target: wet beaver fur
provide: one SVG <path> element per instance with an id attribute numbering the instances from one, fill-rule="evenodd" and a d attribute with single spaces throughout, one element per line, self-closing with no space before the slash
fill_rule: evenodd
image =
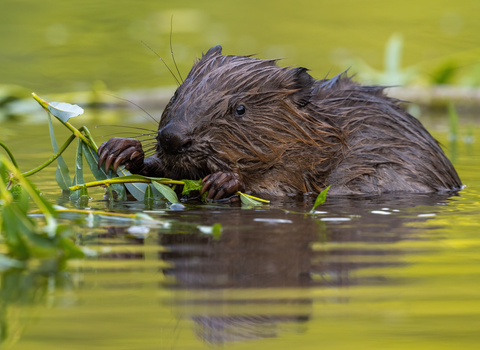
<path id="1" fill-rule="evenodd" d="M 202 193 L 208 191 L 208 198 L 216 200 L 230 197 L 240 190 L 275 195 L 312 192 L 317 193 L 331 185 L 330 194 L 355 194 L 397 192 L 427 192 L 457 190 L 461 188 L 461 182 L 454 168 L 436 141 L 417 120 L 399 106 L 400 101 L 386 96 L 383 87 L 358 85 L 343 73 L 331 79 L 316 80 L 310 76 L 305 68 L 284 68 L 276 65 L 276 60 L 262 60 L 246 56 L 222 55 L 220 46 L 214 46 L 194 64 L 186 79 L 178 88 L 166 107 L 159 123 L 155 154 L 145 158 L 140 141 L 133 139 L 113 138 L 99 147 L 99 166 L 105 162 L 106 170 L 113 163 L 115 170 L 122 163 L 133 173 L 177 179 L 203 179 Z"/>

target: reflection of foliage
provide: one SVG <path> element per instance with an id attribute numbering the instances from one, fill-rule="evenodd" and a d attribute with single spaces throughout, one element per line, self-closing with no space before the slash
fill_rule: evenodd
<path id="1" fill-rule="evenodd" d="M 67 274 L 59 272 L 61 268 L 56 261 L 44 261 L 36 270 L 27 270 L 15 268 L 5 271 L 1 274 L 0 281 L 0 347 L 7 347 L 13 345 L 21 336 L 25 327 L 34 315 L 34 307 L 44 304 L 48 301 L 46 297 L 52 295 L 57 287 L 64 288 L 70 286 Z"/>
<path id="2" fill-rule="evenodd" d="M 30 182 L 22 176 L 16 167 L 4 157 L 0 155 L 0 198 L 1 202 L 0 213 L 0 227 L 1 237 L 8 249 L 8 254 L 15 259 L 24 260 L 31 258 L 59 258 L 63 259 L 84 257 L 82 251 L 72 243 L 69 237 L 71 230 L 68 225 L 58 225 L 56 218 L 57 212 L 46 199 L 40 195 Z M 46 222 L 46 226 L 40 228 L 33 219 L 28 216 L 29 204 L 29 196 L 44 215 Z M 13 186 L 13 194 L 9 190 L 9 184 L 13 180 L 22 186 Z M 16 201 L 13 196 L 18 197 Z"/>

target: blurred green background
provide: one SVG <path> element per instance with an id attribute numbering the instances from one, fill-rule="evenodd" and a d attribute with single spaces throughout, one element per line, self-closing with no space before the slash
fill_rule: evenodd
<path id="1" fill-rule="evenodd" d="M 0 84 L 16 84 L 38 93 L 48 93 L 90 90 L 95 81 L 103 81 L 110 90 L 174 85 L 174 80 L 160 61 L 141 41 L 145 42 L 167 61 L 172 68 L 169 45 L 170 21 L 173 15 L 173 48 L 180 71 L 185 76 L 189 70 L 193 60 L 214 45 L 222 44 L 224 53 L 237 55 L 256 54 L 260 58 L 284 58 L 281 65 L 304 66 L 311 69 L 313 77 L 322 78 L 328 73 L 333 74 L 351 66 L 351 71 L 364 73 L 358 78 L 375 82 L 385 82 L 371 69 L 384 70 L 385 44 L 395 32 L 403 37 L 403 46 L 396 58 L 402 57 L 402 67 L 415 67 L 413 75 L 389 83 L 451 83 L 476 86 L 480 81 L 480 38 L 480 1 L 421 0 L 385 1 L 368 0 L 312 1 L 305 0 L 289 1 L 221 1 L 217 0 L 195 1 L 61 1 L 55 0 L 33 1 L 3 0 L 0 13 Z"/>
<path id="2" fill-rule="evenodd" d="M 87 112 L 74 125 L 88 125 L 99 143 L 112 136 L 108 128 L 93 129 L 98 124 L 140 125 L 142 110 L 96 109 L 82 101 L 103 99 L 64 92 L 136 89 L 133 97 L 123 91 L 117 95 L 130 98 L 151 112 L 152 108 L 136 96 L 146 94 L 144 88 L 171 87 L 176 84 L 170 73 L 142 41 L 161 55 L 172 69 L 169 44 L 171 19 L 173 15 L 173 48 L 180 71 L 185 78 L 194 59 L 214 45 L 221 44 L 225 54 L 241 55 L 256 54 L 260 58 L 284 58 L 280 65 L 306 66 L 317 79 L 349 69 L 364 83 L 418 85 L 426 87 L 441 85 L 480 87 L 480 0 L 330 1 L 109 1 L 40 1 L 2 0 L 0 10 L 0 138 L 12 148 L 23 171 L 31 169 L 53 154 L 46 124 L 46 115 L 29 94 L 57 94 L 55 100 L 82 104 Z M 313 244 L 313 249 L 345 253 L 325 256 L 328 261 L 350 265 L 385 261 L 386 267 L 355 269 L 351 279 L 365 284 L 342 288 L 240 289 L 237 304 L 243 314 L 277 314 L 307 310 L 310 319 L 298 327 L 279 325 L 278 337 L 235 344 L 236 349 L 316 349 L 321 346 L 348 349 L 430 349 L 477 349 L 480 324 L 479 273 L 479 142 L 478 112 L 467 117 L 460 107 L 458 115 L 451 104 L 449 115 L 445 110 L 438 115 L 422 114 L 420 119 L 445 147 L 467 188 L 444 204 L 407 208 L 380 219 L 371 232 L 387 242 L 372 248 L 385 253 L 371 256 L 355 254 L 356 242 Z M 140 245 L 122 234 L 117 237 L 105 236 L 105 228 L 83 228 L 84 244 L 105 252 L 104 256 L 68 264 L 67 272 L 15 271 L 0 274 L 0 348 L 13 344 L 15 349 L 206 349 L 209 344 L 195 338 L 196 323 L 187 311 L 191 304 L 176 302 L 190 296 L 163 284 L 170 278 L 160 271 L 170 265 L 158 255 L 164 251 L 156 232 Z M 53 165 L 32 179 L 52 202 L 70 207 L 75 204 L 60 196 Z M 353 220 L 331 228 L 339 230 L 354 227 L 369 232 L 358 224 L 360 216 L 380 216 L 368 210 L 346 209 L 344 214 Z M 232 294 L 216 291 L 199 295 L 213 301 L 213 308 L 227 306 Z M 38 114 L 37 120 L 8 118 L 21 112 L 29 116 Z M 60 127 L 56 139 L 63 143 L 69 132 Z M 142 210 L 143 203 L 129 204 L 121 210 Z M 106 202 L 97 199 L 91 207 L 104 209 Z M 23 96 L 30 102 L 27 108 L 14 99 Z M 72 163 L 75 150 L 73 146 L 64 157 Z M 144 254 L 140 259 L 131 259 L 123 252 Z M 217 215 L 207 208 L 203 214 L 209 220 Z M 403 241 L 390 243 L 389 238 L 399 235 Z M 284 300 L 283 309 L 269 300 Z M 199 297 L 198 290 L 192 290 L 192 301 Z M 152 90 L 152 99 L 159 99 L 158 90 Z M 236 216 L 227 210 L 222 218 Z M 240 237 L 250 226 L 241 226 Z M 403 226 L 404 217 L 413 220 Z M 228 308 L 221 311 L 230 316 Z"/>

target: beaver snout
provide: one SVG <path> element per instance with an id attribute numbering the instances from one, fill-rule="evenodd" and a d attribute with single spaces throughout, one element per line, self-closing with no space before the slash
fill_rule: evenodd
<path id="1" fill-rule="evenodd" d="M 157 139 L 160 145 L 164 152 L 168 154 L 175 155 L 183 153 L 191 147 L 193 143 L 193 139 L 184 133 L 180 130 L 173 124 L 170 124 L 159 130 L 158 134 Z"/>

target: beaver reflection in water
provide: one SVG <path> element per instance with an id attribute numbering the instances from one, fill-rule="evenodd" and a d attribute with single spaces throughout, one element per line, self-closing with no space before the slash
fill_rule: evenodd
<path id="1" fill-rule="evenodd" d="M 104 163 L 107 170 L 112 163 L 115 169 L 122 163 L 133 173 L 177 179 L 203 179 L 202 193 L 208 191 L 208 198 L 216 200 L 230 197 L 238 191 L 250 191 L 274 195 L 296 193 L 319 192 L 331 184 L 330 194 L 349 194 L 399 192 L 427 192 L 457 190 L 461 187 L 461 182 L 455 170 L 436 141 L 417 120 L 399 106 L 399 100 L 387 97 L 380 86 L 360 86 L 343 73 L 331 79 L 316 80 L 310 76 L 305 68 L 284 68 L 276 65 L 276 60 L 262 60 L 246 56 L 222 56 L 221 46 L 214 46 L 196 62 L 184 82 L 178 88 L 164 110 L 158 128 L 157 145 L 154 155 L 145 158 L 141 143 L 136 139 L 113 138 L 99 147 L 99 165 Z"/>

